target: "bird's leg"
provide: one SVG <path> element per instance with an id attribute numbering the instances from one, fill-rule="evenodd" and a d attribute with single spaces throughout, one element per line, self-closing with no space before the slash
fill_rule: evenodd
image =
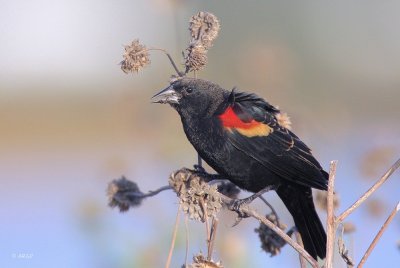
<path id="1" fill-rule="evenodd" d="M 192 172 L 198 175 L 207 182 L 218 180 L 224 180 L 225 178 L 219 174 L 211 174 L 206 171 L 203 167 L 196 164 L 194 165 L 194 169 Z M 200 160 L 201 162 L 201 158 L 199 158 Z"/>
<path id="2" fill-rule="evenodd" d="M 197 157 L 198 159 L 197 164 L 194 165 L 194 169 L 197 171 L 204 173 L 206 172 L 203 166 L 202 165 L 202 159 L 200 155 L 198 154 L 197 153 Z"/>
<path id="3" fill-rule="evenodd" d="M 205 171 L 201 171 L 195 170 L 195 174 L 196 172 L 204 181 L 208 182 L 220 180 L 224 180 L 225 178 L 219 174 L 210 174 Z"/>
<path id="4" fill-rule="evenodd" d="M 205 169 L 203 169 L 205 168 L 197 164 L 196 164 L 192 166 L 194 167 L 194 170 L 195 172 L 202 173 L 207 173 Z"/>
<path id="5" fill-rule="evenodd" d="M 200 155 L 201 154 L 197 154 L 198 158 L 198 164 L 197 165 L 202 168 L 202 159 Z"/>
<path id="6" fill-rule="evenodd" d="M 265 193 L 275 188 L 274 184 L 266 187 L 260 191 L 246 198 L 242 199 L 236 199 L 232 200 L 229 206 L 229 209 L 238 213 L 239 218 L 243 218 L 250 217 L 241 211 L 241 207 L 250 203 L 255 199 L 259 197 Z M 235 226 L 237 224 L 236 222 Z"/>

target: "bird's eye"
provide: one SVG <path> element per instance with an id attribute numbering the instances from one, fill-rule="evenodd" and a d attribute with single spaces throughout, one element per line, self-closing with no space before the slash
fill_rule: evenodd
<path id="1" fill-rule="evenodd" d="M 186 87 L 186 92 L 190 94 L 191 93 L 193 92 L 193 88 L 188 87 L 187 89 Z"/>

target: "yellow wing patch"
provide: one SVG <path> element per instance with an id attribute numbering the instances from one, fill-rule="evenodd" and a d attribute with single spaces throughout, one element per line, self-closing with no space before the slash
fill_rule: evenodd
<path id="1" fill-rule="evenodd" d="M 254 126 L 250 128 L 225 128 L 232 133 L 234 129 L 242 135 L 247 137 L 266 136 L 267 136 L 274 131 L 273 130 L 270 126 L 261 123 Z"/>

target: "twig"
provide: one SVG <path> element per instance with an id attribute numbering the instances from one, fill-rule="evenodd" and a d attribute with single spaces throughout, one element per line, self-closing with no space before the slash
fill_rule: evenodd
<path id="1" fill-rule="evenodd" d="M 282 230 L 277 226 L 265 217 L 257 213 L 254 208 L 250 208 L 248 204 L 240 206 L 239 208 L 233 205 L 236 200 L 222 194 L 219 194 L 222 203 L 229 209 L 241 215 L 245 215 L 256 219 L 264 224 L 271 229 L 278 235 L 288 244 L 301 254 L 313 267 L 318 267 L 318 263 L 306 250 L 292 239 Z M 191 178 L 199 177 L 200 179 L 207 178 L 207 174 L 193 170 L 188 169 L 183 167 L 181 170 L 175 172 L 174 174 L 184 173 Z M 204 203 L 200 205 L 205 209 Z"/>
<path id="2" fill-rule="evenodd" d="M 188 219 L 188 215 L 186 214 L 184 215 L 185 223 L 186 240 L 185 258 L 185 267 L 187 267 L 188 258 L 189 246 L 189 236 Z"/>
<path id="3" fill-rule="evenodd" d="M 147 193 L 146 194 L 138 192 L 132 192 L 127 194 L 127 197 L 131 196 L 134 197 L 139 197 L 143 198 L 150 197 L 156 195 L 161 192 L 165 190 L 169 190 L 173 188 L 170 186 L 163 186 L 156 190 L 152 191 L 150 191 Z"/>
<path id="4" fill-rule="evenodd" d="M 349 257 L 349 252 L 346 248 L 343 238 L 344 232 L 344 227 L 345 226 L 341 225 L 341 234 L 338 239 L 338 251 L 342 258 L 345 262 L 346 263 L 348 268 L 350 268 L 354 267 L 354 262 L 350 256 Z"/>
<path id="5" fill-rule="evenodd" d="M 278 222 L 279 222 L 279 218 L 277 213 L 275 209 L 273 207 L 263 196 L 259 196 L 259 197 L 271 210 L 275 217 L 277 221 Z"/>
<path id="6" fill-rule="evenodd" d="M 270 228 L 280 236 L 291 246 L 297 251 L 310 263 L 312 267 L 314 267 L 318 268 L 318 264 L 316 260 L 301 246 L 293 240 L 283 231 L 276 226 L 271 222 L 261 215 L 256 212 L 255 210 L 251 209 L 242 208 L 241 210 L 245 213 L 258 220 L 269 227 Z"/>
<path id="7" fill-rule="evenodd" d="M 325 263 L 325 268 L 332 268 L 333 266 L 334 245 L 335 239 L 336 225 L 334 211 L 334 184 L 336 172 L 337 162 L 339 161 L 331 161 L 330 166 L 328 186 L 327 205 L 327 251 Z"/>
<path id="8" fill-rule="evenodd" d="M 299 245 L 303 247 L 304 247 L 300 233 L 297 230 L 293 233 L 295 233 L 296 240 Z M 307 267 L 304 257 L 299 253 L 299 259 L 301 268 L 305 268 Z"/>
<path id="9" fill-rule="evenodd" d="M 179 76 L 181 77 L 184 76 L 184 73 L 180 71 L 179 70 L 176 65 L 174 61 L 170 55 L 165 49 L 157 48 L 151 48 L 147 49 L 150 51 L 152 50 L 161 51 L 165 53 L 173 67 L 178 75 Z"/>
<path id="10" fill-rule="evenodd" d="M 199 153 L 197 153 L 198 163 L 197 165 L 201 168 L 203 167 L 202 164 L 202 159 Z M 196 79 L 197 77 L 197 73 L 194 69 L 193 74 L 194 78 Z M 186 74 L 188 70 L 189 69 L 186 69 Z"/>
<path id="11" fill-rule="evenodd" d="M 338 216 L 336 220 L 337 222 L 341 222 L 348 216 L 358 207 L 373 193 L 393 174 L 396 170 L 396 169 L 400 167 L 400 159 L 398 159 L 390 168 L 373 186 L 363 195 L 352 205 L 339 216 Z"/>
<path id="12" fill-rule="evenodd" d="M 372 251 L 375 247 L 383 233 L 386 229 L 397 213 L 400 209 L 400 202 L 399 202 L 388 217 L 384 224 L 383 224 L 381 228 L 371 243 L 360 262 L 357 267 L 358 268 L 364 267 L 363 266 L 364 264 L 371 253 Z"/>
<path id="13" fill-rule="evenodd" d="M 205 225 L 206 229 L 206 233 L 207 239 L 206 238 L 207 245 L 207 247 L 209 250 L 210 246 L 211 237 L 209 224 L 207 210 L 206 204 L 205 204 L 203 199 L 200 199 L 200 204 L 203 210 L 204 216 Z M 209 255 L 210 255 L 209 251 L 208 254 Z M 206 260 L 211 260 L 209 259 L 208 259 Z"/>
<path id="14" fill-rule="evenodd" d="M 241 213 L 250 217 L 253 217 L 267 226 L 280 236 L 285 242 L 291 246 L 298 252 L 310 263 L 312 267 L 318 267 L 318 264 L 316 260 L 301 246 L 292 239 L 283 231 L 265 217 L 256 212 L 254 208 L 252 208 L 247 205 L 242 205 L 239 209 Z M 224 204 L 229 208 L 233 201 L 235 200 L 223 195 L 221 195 L 221 199 Z"/>
<path id="15" fill-rule="evenodd" d="M 211 260 L 212 256 L 212 255 L 216 233 L 218 225 L 218 221 L 214 216 L 212 219 L 212 223 L 210 237 L 210 241 L 208 247 L 208 251 L 207 260 Z"/>
<path id="16" fill-rule="evenodd" d="M 179 215 L 180 213 L 181 205 L 179 205 L 176 217 L 174 229 L 172 239 L 168 256 L 165 266 L 165 268 L 169 268 L 170 267 L 170 263 L 172 258 L 172 255 L 175 244 L 177 233 L 179 222 Z"/>

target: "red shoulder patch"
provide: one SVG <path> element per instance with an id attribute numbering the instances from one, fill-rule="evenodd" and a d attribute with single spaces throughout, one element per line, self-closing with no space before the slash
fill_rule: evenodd
<path id="1" fill-rule="evenodd" d="M 273 129 L 266 124 L 261 123 L 254 120 L 254 119 L 249 122 L 243 122 L 233 110 L 232 107 L 228 107 L 223 114 L 222 113 L 219 117 L 224 128 L 231 132 L 233 128 L 241 134 L 248 137 L 261 136 L 267 136 L 271 133 Z"/>

